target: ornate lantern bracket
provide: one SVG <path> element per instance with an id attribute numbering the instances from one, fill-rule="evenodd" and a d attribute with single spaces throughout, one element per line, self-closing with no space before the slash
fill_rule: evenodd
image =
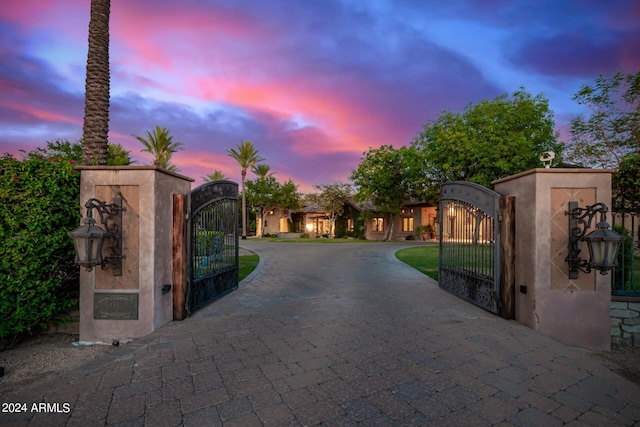
<path id="1" fill-rule="evenodd" d="M 569 210 L 564 213 L 569 216 L 569 252 L 565 260 L 569 265 L 569 279 L 577 279 L 580 271 L 589 274 L 593 268 L 604 275 L 610 270 L 616 267 L 617 255 L 620 245 L 624 237 L 609 229 L 609 225 L 606 221 L 606 214 L 609 208 L 603 203 L 598 203 L 581 208 L 576 201 L 570 201 Z M 578 246 L 580 241 L 586 241 L 589 253 L 589 260 L 583 259 L 579 256 L 581 251 Z M 594 231 L 585 236 L 587 230 L 591 227 L 594 217 L 599 214 L 600 216 Z"/>
<path id="2" fill-rule="evenodd" d="M 82 226 L 67 234 L 73 239 L 76 252 L 76 263 L 90 271 L 99 264 L 104 269 L 108 266 L 112 267 L 114 276 L 122 275 L 122 233 L 122 212 L 126 210 L 122 205 L 122 197 L 116 197 L 110 204 L 95 198 L 90 198 L 85 205 L 87 212 Z M 103 257 L 102 252 L 104 244 L 107 240 L 111 240 L 109 247 L 110 253 L 107 257 Z M 93 209 L 97 210 L 101 222 L 105 229 L 97 226 L 93 214 Z"/>

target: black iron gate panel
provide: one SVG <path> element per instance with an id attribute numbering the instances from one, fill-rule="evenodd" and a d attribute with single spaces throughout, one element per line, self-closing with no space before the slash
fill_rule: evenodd
<path id="1" fill-rule="evenodd" d="M 187 251 L 189 260 L 188 265 L 188 283 L 186 300 L 187 308 L 187 313 L 191 313 L 220 297 L 238 288 L 238 187 L 236 183 L 228 181 L 214 181 L 202 185 L 193 190 L 190 195 L 190 208 Z"/>
<path id="2" fill-rule="evenodd" d="M 613 272 L 611 289 L 613 295 L 628 296 L 640 296 L 640 272 L 637 270 L 640 265 L 640 210 L 620 209 L 612 214 L 613 222 L 612 220 L 613 229 L 625 237 L 618 256 L 617 265 Z"/>
<path id="3" fill-rule="evenodd" d="M 500 255 L 499 194 L 478 184 L 462 181 L 453 181 L 441 186 L 441 198 L 438 212 L 440 245 L 439 282 L 440 287 L 493 313 L 500 314 L 501 297 L 500 292 Z"/>

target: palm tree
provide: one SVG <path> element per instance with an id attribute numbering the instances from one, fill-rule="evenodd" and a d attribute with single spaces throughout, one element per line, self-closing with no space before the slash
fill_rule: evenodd
<path id="1" fill-rule="evenodd" d="M 83 165 L 107 165 L 107 156 L 109 116 L 110 88 L 109 53 L 109 26 L 110 0 L 91 0 L 85 87 L 85 107 L 83 127 L 82 161 Z"/>
<path id="2" fill-rule="evenodd" d="M 137 140 L 143 144 L 145 148 L 140 151 L 145 152 L 150 152 L 154 157 L 153 165 L 172 171 L 178 171 L 175 165 L 171 164 L 171 157 L 176 151 L 184 149 L 182 142 L 173 142 L 173 138 L 169 133 L 170 131 L 166 128 L 156 125 L 154 129 L 153 134 L 146 130 L 146 138 L 132 134 Z"/>
<path id="3" fill-rule="evenodd" d="M 208 182 L 220 180 L 224 180 L 228 179 L 221 170 L 214 170 L 214 172 L 204 177 L 202 177 L 205 182 Z"/>
<path id="4" fill-rule="evenodd" d="M 269 165 L 265 164 L 257 164 L 252 167 L 252 171 L 258 178 L 259 179 L 266 179 L 266 178 L 274 175 L 274 172 L 270 172 L 271 168 Z"/>
<path id="5" fill-rule="evenodd" d="M 253 145 L 251 141 L 247 140 L 248 141 L 243 141 L 238 145 L 237 150 L 231 149 L 226 150 L 229 156 L 235 159 L 241 167 L 242 189 L 242 239 L 246 239 L 246 200 L 245 181 L 247 169 L 252 168 L 259 162 L 265 159 L 259 156 L 258 155 L 258 151 Z"/>
<path id="6" fill-rule="evenodd" d="M 110 166 L 122 166 L 131 165 L 132 163 L 136 163 L 136 161 L 132 161 L 130 157 L 130 152 L 124 148 L 121 144 L 113 143 L 108 143 L 108 159 L 107 164 Z"/>

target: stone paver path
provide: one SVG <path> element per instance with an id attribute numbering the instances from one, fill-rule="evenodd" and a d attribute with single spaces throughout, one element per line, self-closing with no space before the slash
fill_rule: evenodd
<path id="1" fill-rule="evenodd" d="M 57 413 L 0 414 L 0 425 L 87 426 L 270 426 L 325 425 L 329 426 L 508 425 L 530 426 L 581 425 L 635 425 L 640 419 L 640 388 L 611 371 L 588 351 L 563 345 L 513 321 L 502 320 L 439 289 L 436 283 L 395 259 L 394 252 L 408 243 L 297 244 L 242 241 L 242 246 L 261 255 L 259 271 L 233 292 L 184 321 L 172 323 L 85 366 L 69 378 L 59 380 L 34 395 L 20 397 L 19 402 L 69 403 L 70 411 Z"/>

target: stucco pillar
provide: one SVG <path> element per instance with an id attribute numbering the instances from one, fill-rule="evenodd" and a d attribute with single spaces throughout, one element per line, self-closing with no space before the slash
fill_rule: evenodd
<path id="1" fill-rule="evenodd" d="M 577 279 L 569 279 L 569 269 L 565 259 L 568 253 L 569 217 L 565 215 L 570 201 L 577 201 L 581 208 L 601 201 L 611 208 L 611 170 L 577 169 L 535 169 L 493 182 L 495 191 L 506 196 L 516 196 L 515 269 L 516 319 L 522 323 L 567 344 L 597 350 L 610 350 L 610 322 L 611 276 L 592 271 L 589 275 L 581 272 Z M 582 256 L 588 253 L 585 243 L 581 243 Z M 607 221 L 611 223 L 610 213 Z"/>
<path id="2" fill-rule="evenodd" d="M 80 199 L 83 217 L 85 213 L 84 204 L 89 198 L 96 198 L 109 203 L 116 197 L 120 197 L 125 210 L 122 215 L 122 275 L 114 277 L 112 268 L 101 269 L 100 265 L 89 272 L 82 268 L 80 274 L 80 342 L 111 342 L 144 336 L 172 320 L 173 312 L 172 291 L 162 293 L 162 286 L 172 284 L 172 244 L 173 194 L 189 194 L 192 179 L 152 166 L 109 167 L 105 166 L 79 166 L 81 173 L 81 184 Z"/>

